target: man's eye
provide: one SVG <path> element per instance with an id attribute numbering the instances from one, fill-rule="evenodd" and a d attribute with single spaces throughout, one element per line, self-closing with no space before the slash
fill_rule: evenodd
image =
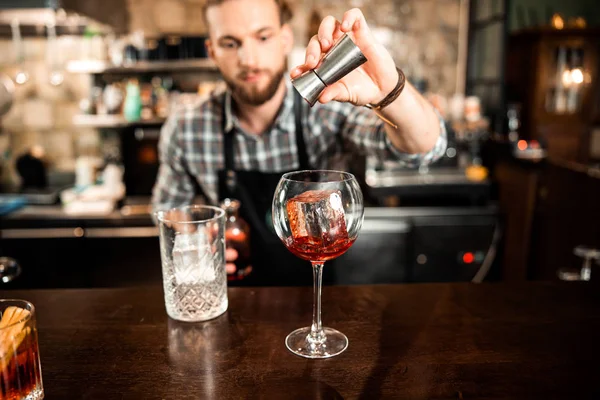
<path id="1" fill-rule="evenodd" d="M 233 49 L 237 48 L 237 44 L 234 42 L 224 42 L 220 45 L 224 48 L 229 49 Z"/>
<path id="2" fill-rule="evenodd" d="M 268 41 L 270 38 L 270 36 L 262 35 L 264 36 L 260 36 L 259 40 L 263 42 Z"/>

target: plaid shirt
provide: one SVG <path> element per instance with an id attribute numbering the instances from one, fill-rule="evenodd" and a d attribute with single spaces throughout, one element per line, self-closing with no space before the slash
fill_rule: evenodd
<path id="1" fill-rule="evenodd" d="M 229 91 L 221 89 L 212 93 L 209 98 L 193 106 L 178 107 L 163 125 L 159 143 L 160 166 L 152 200 L 155 210 L 190 204 L 195 194 L 191 179 L 195 179 L 211 204 L 218 204 L 217 171 L 224 169 L 222 107 L 225 106 L 225 129 L 228 135 L 236 131 L 234 143 L 234 167 L 238 170 L 254 170 L 264 172 L 285 172 L 300 168 L 295 138 L 294 97 L 292 84 L 287 81 L 287 90 L 283 104 L 272 126 L 260 136 L 244 132 L 232 110 L 232 98 Z M 333 102 L 325 104 L 317 103 L 311 108 L 306 102 L 302 102 L 303 133 L 310 164 L 313 168 L 322 169 L 332 168 L 334 157 L 339 156 L 350 150 L 356 150 L 378 157 L 383 161 L 394 160 L 410 168 L 433 162 L 443 155 L 447 144 L 445 125 L 440 117 L 441 133 L 432 151 L 422 154 L 406 154 L 395 149 L 387 137 L 382 121 L 370 110 L 347 103 Z"/>

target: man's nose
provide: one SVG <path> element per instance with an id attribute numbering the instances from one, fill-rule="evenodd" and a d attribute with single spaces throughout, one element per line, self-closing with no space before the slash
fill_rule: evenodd
<path id="1" fill-rule="evenodd" d="M 245 40 L 239 49 L 239 57 L 241 65 L 247 68 L 253 68 L 257 66 L 258 57 L 257 54 L 257 48 L 251 40 Z"/>

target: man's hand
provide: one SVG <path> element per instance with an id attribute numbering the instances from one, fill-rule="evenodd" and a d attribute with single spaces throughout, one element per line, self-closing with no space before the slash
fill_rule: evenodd
<path id="1" fill-rule="evenodd" d="M 398 82 L 399 77 L 393 59 L 387 50 L 375 40 L 360 9 L 353 9 L 346 12 L 340 22 L 329 16 L 322 20 L 317 35 L 312 38 L 307 46 L 305 63 L 292 70 L 290 77 L 294 78 L 306 71 L 316 67 L 323 56 L 344 33 L 348 34 L 366 57 L 367 61 L 334 84 L 327 87 L 320 95 L 319 100 L 323 104 L 332 101 L 349 102 L 358 106 L 379 103 L 391 93 Z M 390 123 L 384 125 L 386 133 L 393 146 L 399 151 L 409 153 L 425 153 L 433 150 L 442 132 L 440 122 L 431 105 L 408 81 L 402 93 L 390 104 L 376 113 Z"/>
<path id="2" fill-rule="evenodd" d="M 238 258 L 238 254 L 236 250 L 232 248 L 227 248 L 225 253 L 226 263 L 226 270 L 227 274 L 233 274 L 236 272 L 237 268 L 235 264 L 234 263 L 237 259 Z"/>
<path id="3" fill-rule="evenodd" d="M 185 223 L 191 221 L 191 216 L 180 209 L 171 209 L 165 213 L 165 224 L 169 227 L 171 227 L 180 234 L 190 234 L 196 232 L 195 224 Z M 226 272 L 230 275 L 237 272 L 237 268 L 235 262 L 238 258 L 238 252 L 233 248 L 227 247 L 225 252 L 226 266 Z"/>
<path id="4" fill-rule="evenodd" d="M 377 43 L 368 26 L 363 14 L 359 9 L 355 8 L 346 12 L 343 16 L 342 21 L 338 21 L 332 16 L 325 17 L 320 25 L 318 32 L 310 41 L 306 50 L 305 63 L 291 70 L 291 77 L 294 78 L 306 71 L 315 68 L 323 57 L 344 33 L 348 34 L 366 57 L 368 61 L 334 84 L 324 90 L 319 99 L 322 104 L 331 101 L 349 102 L 355 105 L 376 104 L 385 98 L 396 86 L 398 79 L 398 73 L 394 62 L 390 54 L 381 44 Z"/>

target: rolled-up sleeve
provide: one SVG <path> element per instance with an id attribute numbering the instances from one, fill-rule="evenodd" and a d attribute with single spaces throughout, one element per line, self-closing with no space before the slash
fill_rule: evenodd
<path id="1" fill-rule="evenodd" d="M 353 146 L 369 155 L 373 155 L 383 161 L 394 161 L 399 163 L 408 168 L 414 168 L 424 165 L 430 164 L 436 161 L 444 155 L 447 144 L 447 133 L 443 118 L 437 113 L 440 125 L 440 134 L 433 148 L 429 151 L 425 153 L 417 153 L 413 154 L 400 151 L 393 146 L 385 130 L 384 123 L 372 111 L 364 108 L 353 107 L 348 113 L 341 133 L 343 138 Z"/>
<path id="2" fill-rule="evenodd" d="M 387 135 L 385 139 L 386 143 L 386 146 L 393 155 L 393 157 L 405 166 L 412 168 L 416 168 L 422 165 L 428 165 L 440 159 L 445 153 L 447 146 L 447 130 L 443 119 L 440 114 L 436 110 L 440 126 L 440 134 L 433 148 L 429 152 L 412 154 L 400 151 L 394 147 Z"/>
<path id="3" fill-rule="evenodd" d="M 152 194 L 152 204 L 154 211 L 166 209 L 190 204 L 194 196 L 194 187 L 185 165 L 179 131 L 179 113 L 173 113 L 166 121 L 161 130 L 158 148 L 160 164 L 156 182 Z"/>

